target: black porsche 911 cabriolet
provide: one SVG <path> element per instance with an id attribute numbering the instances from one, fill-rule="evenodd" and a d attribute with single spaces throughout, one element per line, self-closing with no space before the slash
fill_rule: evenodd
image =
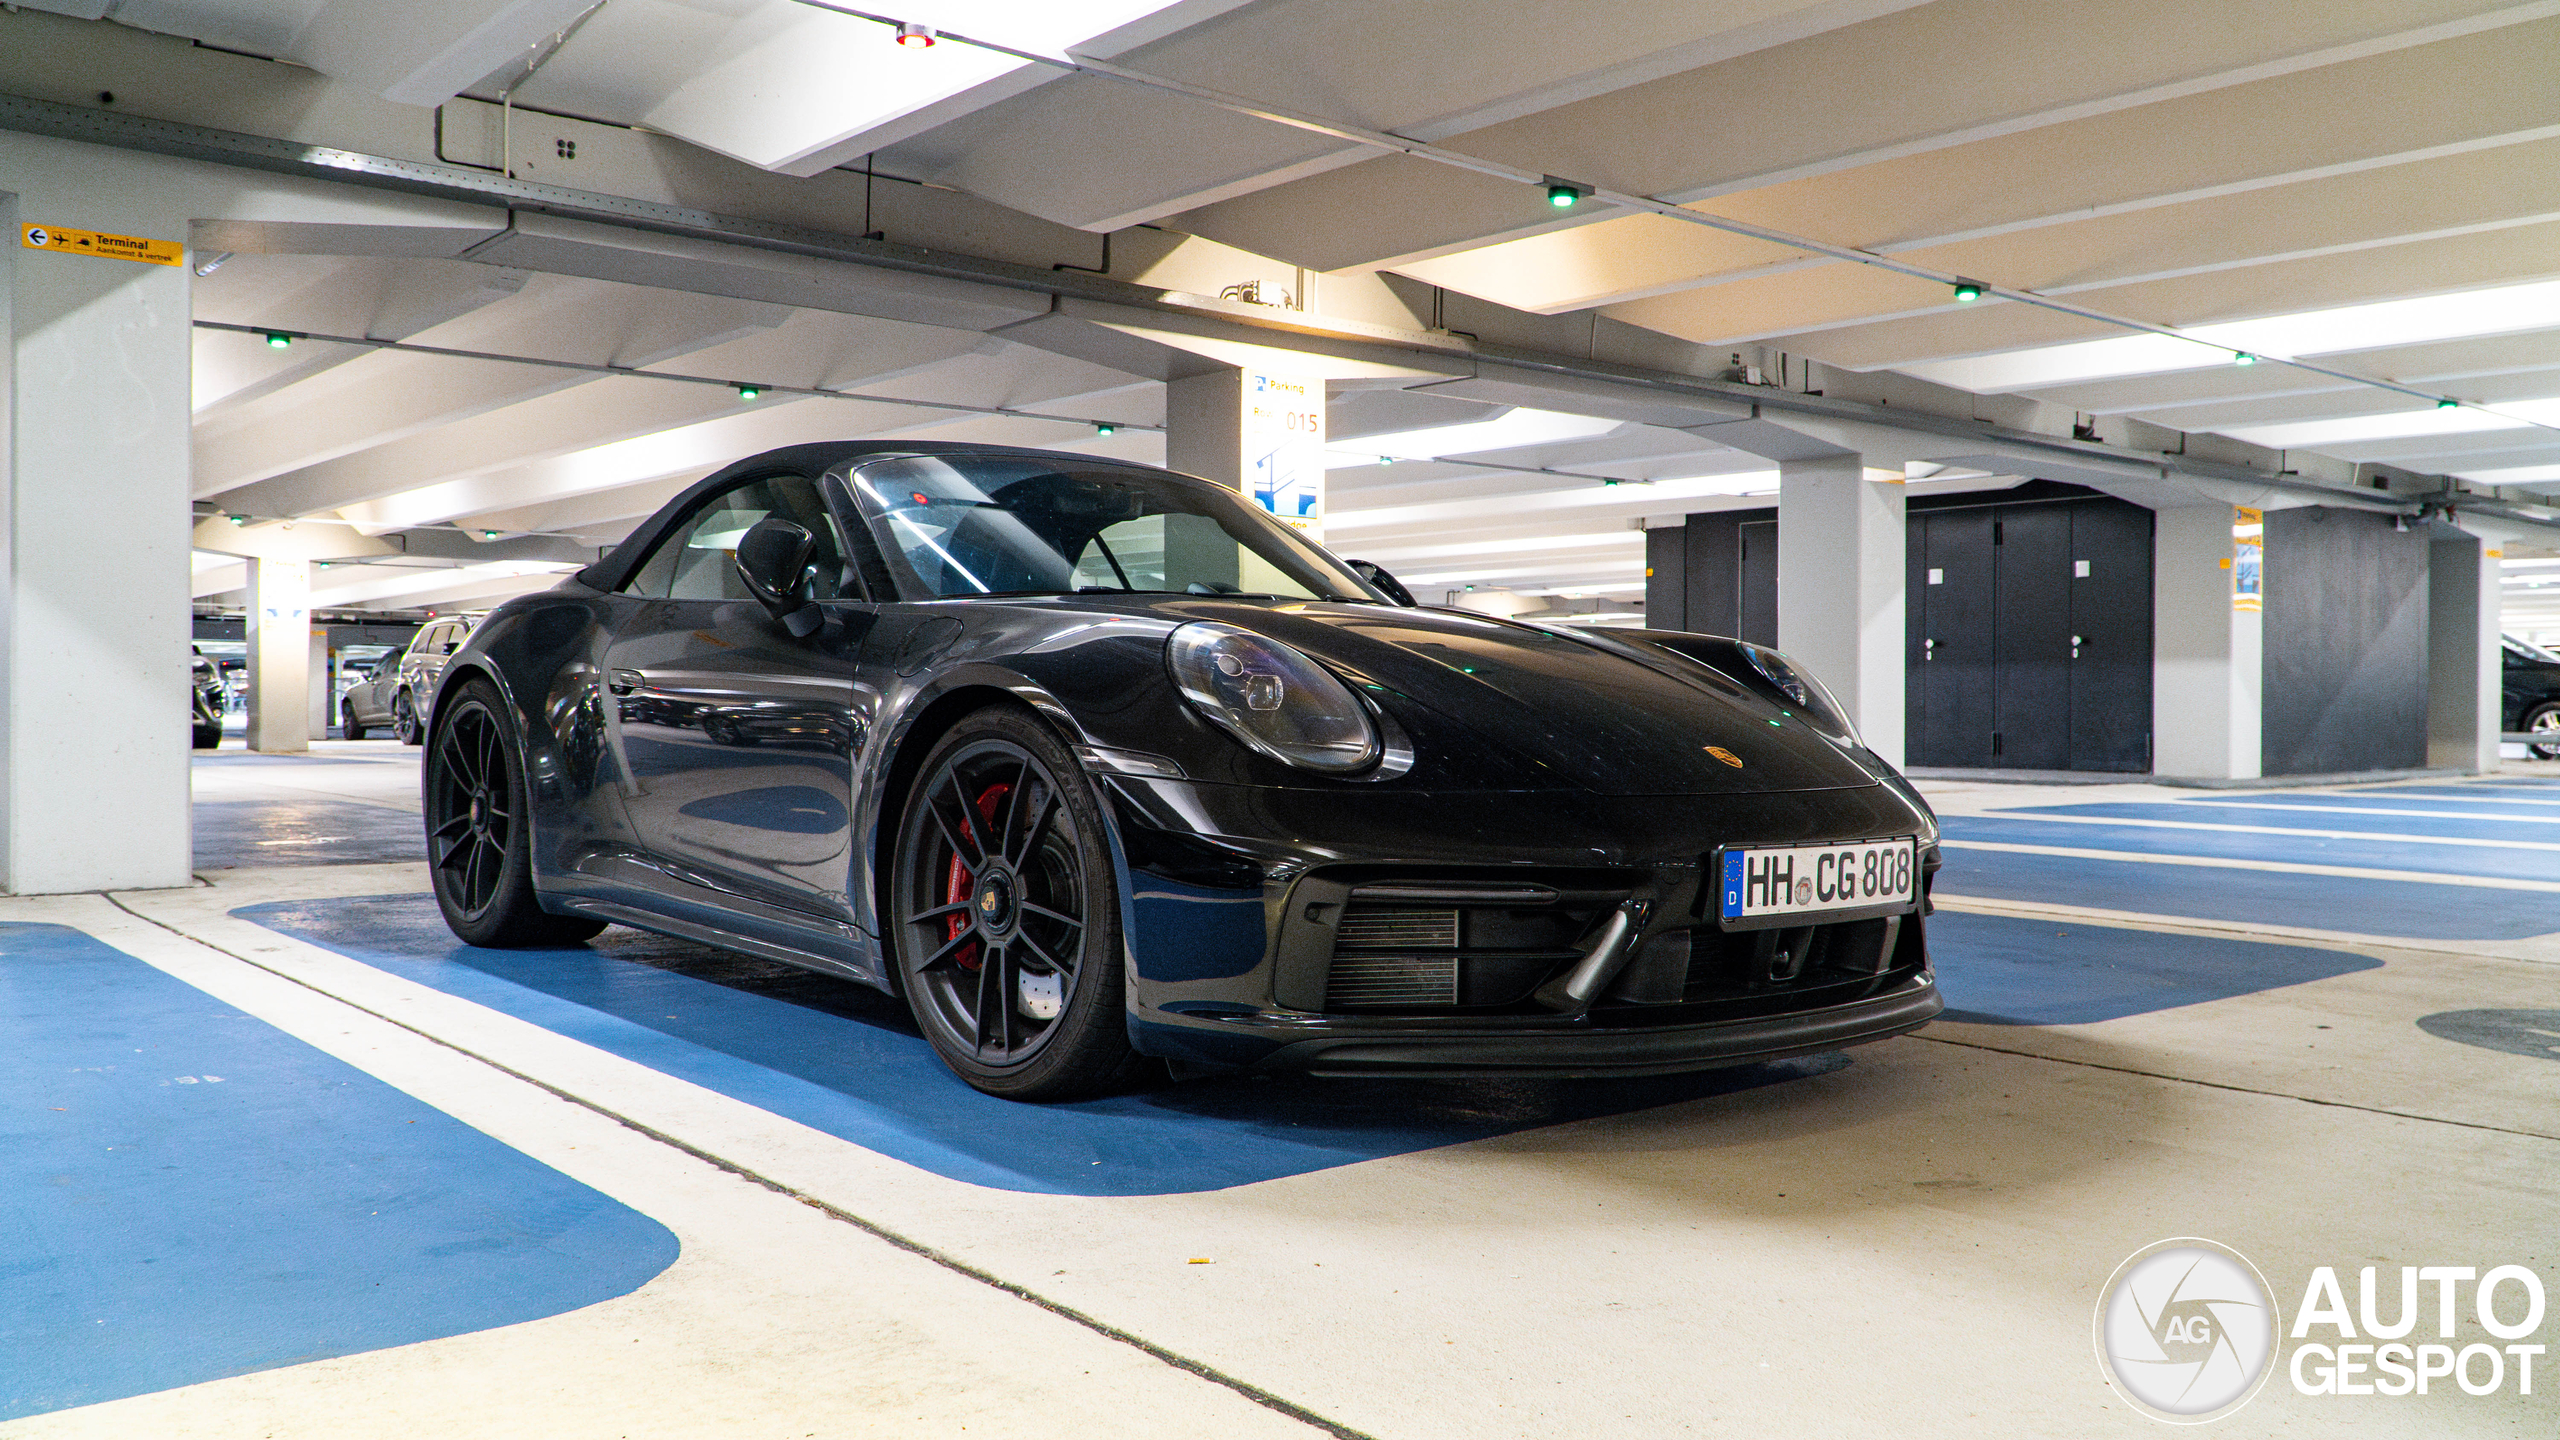
<path id="1" fill-rule="evenodd" d="M 1409 605 L 1228 490 L 1198 479 L 1075 455 L 982 446 L 845 442 L 785 448 L 742 461 L 685 491 L 600 563 L 495 611 L 451 662 L 433 703 L 423 785 L 434 894 L 455 934 L 476 945 L 568 944 L 617 922 L 841 975 L 903 996 L 935 1050 L 972 1086 L 1025 1100 L 1095 1093 L 1159 1056 L 1178 1071 L 1253 1067 L 1335 1074 L 1652 1074 L 1827 1050 L 1911 1031 L 1941 1010 L 1922 934 L 1938 827 L 1917 792 L 1865 746 L 1820 685 L 1773 651 L 1725 638 L 1650 631 L 1568 631 Z"/>

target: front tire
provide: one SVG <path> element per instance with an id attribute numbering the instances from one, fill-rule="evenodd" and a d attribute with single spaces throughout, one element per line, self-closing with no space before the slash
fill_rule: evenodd
<path id="1" fill-rule="evenodd" d="M 222 737 L 221 728 L 198 725 L 193 728 L 192 745 L 194 749 L 209 749 L 218 748 Z"/>
<path id="2" fill-rule="evenodd" d="M 351 741 L 359 741 L 365 738 L 366 730 L 358 717 L 351 700 L 344 700 L 341 707 L 342 735 L 344 739 Z"/>
<path id="3" fill-rule="evenodd" d="M 2532 709 L 2524 718 L 2522 729 L 2528 733 L 2549 734 L 2552 738 L 2552 743 L 2533 743 L 2528 745 L 2528 754 L 2539 759 L 2560 759 L 2560 702 L 2546 702 Z"/>
<path id="4" fill-rule="evenodd" d="M 996 706 L 964 717 L 930 752 L 907 803 L 892 871 L 892 931 L 902 989 L 929 1043 L 960 1078 L 985 1093 L 1025 1101 L 1063 1100 L 1097 1094 L 1125 1081 L 1138 1064 L 1126 1032 L 1118 893 L 1099 801 L 1069 752 L 1039 720 L 1021 711 Z"/>
<path id="5" fill-rule="evenodd" d="M 417 713 L 412 693 L 405 688 L 396 693 L 392 708 L 393 731 L 402 744 L 412 746 L 422 745 L 424 739 L 423 726 Z"/>
<path id="6" fill-rule="evenodd" d="M 574 944 L 603 930 L 603 921 L 544 913 L 532 880 L 530 816 L 520 745 L 497 687 L 475 676 L 445 708 L 426 756 L 422 783 L 430 874 L 435 897 L 451 932 L 472 945 L 493 948 L 525 948 Z"/>

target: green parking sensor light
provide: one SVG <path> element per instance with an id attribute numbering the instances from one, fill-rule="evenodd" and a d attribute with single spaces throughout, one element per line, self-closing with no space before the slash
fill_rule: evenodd
<path id="1" fill-rule="evenodd" d="M 1582 200 L 1594 194 L 1594 187 L 1555 176 L 1551 175 L 1543 177 L 1549 205 L 1557 210 L 1571 210 Z"/>
<path id="2" fill-rule="evenodd" d="M 2256 365 L 2258 359 L 2255 355 L 2245 352 L 2235 352 L 2232 364 L 2236 366 L 2244 367 Z"/>
<path id="3" fill-rule="evenodd" d="M 1097 422 L 1094 428 L 1097 435 L 1107 437 L 1116 434 L 1118 428 L 1115 424 L 1104 422 Z"/>
<path id="4" fill-rule="evenodd" d="M 284 332 L 265 332 L 264 337 L 265 342 L 270 348 L 283 349 L 290 345 L 292 337 Z"/>
<path id="5" fill-rule="evenodd" d="M 1953 287 L 1954 299 L 1960 303 L 1971 303 L 1977 301 L 1984 296 L 1987 287 L 1981 283 L 1968 280 L 1959 280 Z"/>
<path id="6" fill-rule="evenodd" d="M 739 384 L 734 387 L 739 399 L 746 402 L 752 402 L 760 398 L 764 392 L 763 387 L 751 384 Z"/>
<path id="7" fill-rule="evenodd" d="M 2437 399 L 2436 408 L 2440 410 L 2449 410 L 2461 408 L 2462 401 L 2449 397 Z"/>

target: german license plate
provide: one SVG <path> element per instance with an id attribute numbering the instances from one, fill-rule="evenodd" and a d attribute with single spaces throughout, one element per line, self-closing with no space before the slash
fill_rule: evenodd
<path id="1" fill-rule="evenodd" d="M 1891 913 L 1910 907 L 1918 878 L 1914 838 L 1902 838 L 1810 846 L 1724 849 L 1720 857 L 1720 915 L 1729 928 L 1756 928 L 1756 924 L 1801 917 L 1805 922 Z"/>

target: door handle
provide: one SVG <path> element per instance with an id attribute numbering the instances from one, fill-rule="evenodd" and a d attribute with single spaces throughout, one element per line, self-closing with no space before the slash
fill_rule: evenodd
<path id="1" fill-rule="evenodd" d="M 644 678 L 639 672 L 623 669 L 608 671 L 607 688 L 615 696 L 627 696 L 636 692 L 643 685 Z"/>

